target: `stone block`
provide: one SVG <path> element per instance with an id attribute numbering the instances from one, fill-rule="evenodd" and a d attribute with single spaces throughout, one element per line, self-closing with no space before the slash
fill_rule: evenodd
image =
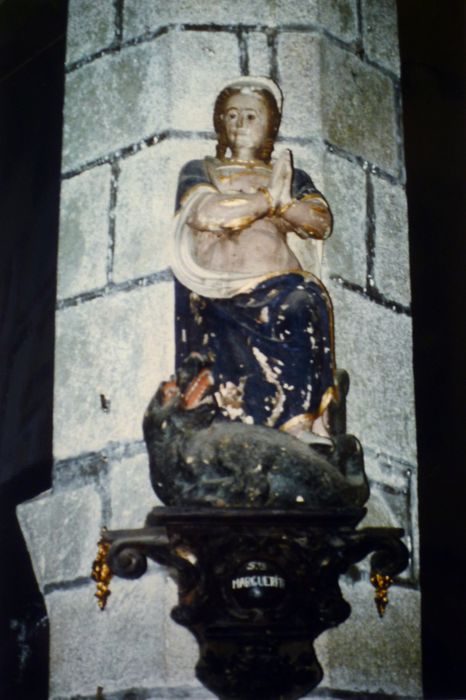
<path id="1" fill-rule="evenodd" d="M 280 0 L 276 1 L 266 0 L 261 3 L 259 15 L 257 6 L 247 0 L 239 0 L 233 5 L 224 0 L 214 3 L 209 0 L 183 0 L 169 4 L 158 0 L 142 5 L 135 0 L 126 0 L 124 11 L 124 37 L 129 38 L 153 31 L 161 27 L 172 24 L 221 24 L 230 26 L 235 24 L 260 25 L 275 27 L 282 25 L 306 25 L 320 23 L 341 39 L 350 41 L 354 38 L 356 30 L 356 19 L 355 0 Z"/>
<path id="2" fill-rule="evenodd" d="M 33 565 L 35 575 L 41 590 L 47 584 L 59 581 L 71 581 L 79 577 L 90 576 L 91 566 L 95 556 L 97 542 L 101 525 L 101 500 L 93 486 L 85 486 L 74 490 L 56 493 L 47 492 L 18 506 L 17 514 Z"/>
<path id="3" fill-rule="evenodd" d="M 64 118 L 63 169 L 68 170 L 135 142 L 163 129 L 167 123 L 168 105 L 168 95 L 164 96 L 166 73 L 163 54 L 158 42 L 128 48 L 117 54 L 107 55 L 69 74 L 66 81 Z"/>
<path id="4" fill-rule="evenodd" d="M 170 700 L 173 698 L 183 698 L 183 700 L 211 700 L 215 697 L 203 687 L 199 688 L 176 687 L 176 688 L 152 690 L 150 696 L 144 695 L 144 700 Z M 130 696 L 122 698 L 124 700 L 139 700 L 139 698 Z"/>
<path id="5" fill-rule="evenodd" d="M 356 435 L 364 445 L 376 452 L 384 452 L 411 463 L 416 462 L 416 444 L 413 387 L 411 319 L 403 314 L 396 313 L 351 291 L 346 290 L 336 283 L 330 282 L 328 286 L 335 310 L 335 336 L 337 365 L 349 371 L 351 382 L 348 400 L 348 431 Z"/>
<path id="6" fill-rule="evenodd" d="M 167 62 L 164 90 L 168 93 L 170 106 L 170 128 L 188 131 L 192 130 L 213 131 L 213 107 L 217 95 L 227 82 L 239 75 L 239 47 L 236 35 L 226 32 L 184 31 L 186 32 L 173 32 L 167 36 L 165 49 L 161 46 L 160 50 L 165 52 Z"/>
<path id="7" fill-rule="evenodd" d="M 146 516 L 151 509 L 162 504 L 155 494 L 150 483 L 148 455 L 144 453 L 135 457 L 111 461 L 109 481 L 109 488 L 111 503 L 111 520 L 108 526 L 112 529 L 139 528 L 144 526 Z"/>
<path id="8" fill-rule="evenodd" d="M 330 32 L 345 41 L 352 41 L 356 38 L 357 32 L 357 13 L 355 0 L 319 0 L 319 10 L 318 15 L 319 23 Z"/>
<path id="9" fill-rule="evenodd" d="M 325 242 L 324 251 L 325 263 L 329 274 L 338 275 L 348 281 L 358 284 L 363 287 L 366 285 L 367 267 L 366 238 L 366 176 L 360 167 L 356 165 L 330 153 L 326 153 L 324 157 L 324 185 L 323 192 L 327 199 L 333 215 L 333 232 L 330 238 Z"/>
<path id="10" fill-rule="evenodd" d="M 373 67 L 364 63 L 351 53 L 340 48 L 325 40 L 322 44 L 322 60 L 319 78 L 322 89 L 321 115 L 322 123 L 322 135 L 332 144 L 361 157 L 392 173 L 398 172 L 396 117 L 393 81 Z M 298 69 L 297 74 L 301 76 L 306 74 Z"/>
<path id="11" fill-rule="evenodd" d="M 109 216 L 111 171 L 108 164 L 85 172 L 62 183 L 61 196 L 59 249 L 58 253 L 57 294 L 59 299 L 69 297 L 104 286 L 107 281 L 107 252 L 109 240 Z"/>
<path id="12" fill-rule="evenodd" d="M 168 24 L 217 24 L 230 26 L 235 24 L 250 25 L 265 25 L 273 27 L 283 24 L 305 24 L 319 21 L 319 0 L 264 0 L 259 6 L 247 0 L 238 0 L 233 4 L 225 0 L 219 0 L 214 3 L 209 0 L 179 0 L 175 3 L 168 3 L 158 0 L 142 4 L 137 0 L 126 0 L 124 16 L 124 37 L 129 38 L 152 31 Z M 339 21 L 334 15 L 345 14 L 344 10 L 329 13 L 334 23 Z M 340 24 L 346 22 L 344 15 L 340 20 Z M 345 1 L 344 6 L 351 4 Z"/>
<path id="13" fill-rule="evenodd" d="M 68 75 L 65 104 L 63 162 L 66 170 L 136 143 L 149 136 L 169 128 L 189 130 L 212 130 L 212 106 L 217 93 L 227 80 L 239 73 L 239 51 L 236 36 L 229 33 L 197 32 L 169 32 L 148 43 L 126 48 L 118 54 L 105 56 Z"/>
<path id="14" fill-rule="evenodd" d="M 321 91 L 321 54 L 319 37 L 315 33 L 287 32 L 279 35 L 277 42 L 278 50 L 279 82 L 284 95 L 284 103 L 281 130 L 283 136 L 292 136 L 309 137 L 320 135 L 321 127 L 320 95 Z"/>
<path id="15" fill-rule="evenodd" d="M 411 300 L 410 283 L 408 226 L 406 196 L 403 188 L 374 177 L 373 179 L 375 219 L 376 223 L 374 277 L 374 281 L 377 288 L 387 299 L 409 306 Z"/>
<path id="16" fill-rule="evenodd" d="M 400 70 L 396 0 L 378 0 L 377 4 L 370 0 L 362 0 L 362 28 L 364 48 L 368 58 L 379 63 L 390 70 L 399 75 Z"/>
<path id="17" fill-rule="evenodd" d="M 260 75 L 270 77 L 271 71 L 270 50 L 268 46 L 266 33 L 261 32 L 251 32 L 247 34 L 247 40 L 249 64 L 249 75 Z"/>
<path id="18" fill-rule="evenodd" d="M 165 669 L 163 623 L 165 614 L 164 603 L 164 576 L 159 573 L 151 573 L 134 582 L 113 578 L 110 587 L 112 592 L 104 612 L 98 608 L 94 595 L 95 585 L 89 585 L 72 590 L 56 591 L 45 597 L 50 623 L 50 696 L 95 696 L 97 686 L 103 687 L 107 693 L 133 687 L 153 687 L 165 685 Z"/>
<path id="19" fill-rule="evenodd" d="M 113 0 L 101 0 L 97 3 L 92 0 L 69 0 L 68 9 L 67 42 L 67 50 L 66 59 L 69 64 L 87 56 L 91 55 L 112 44 L 115 36 L 115 10 Z"/>
<path id="20" fill-rule="evenodd" d="M 344 693 L 350 691 L 357 696 L 364 693 L 383 693 L 397 697 L 422 697 L 421 681 L 420 620 L 420 592 L 395 586 L 390 589 L 389 596 L 390 601 L 383 619 L 379 618 L 373 601 L 374 589 L 369 583 L 361 581 L 354 585 L 342 584 L 343 597 L 352 605 L 351 617 L 341 625 L 322 634 L 316 642 L 317 655 L 324 669 L 323 687 Z"/>
<path id="21" fill-rule="evenodd" d="M 153 393 L 161 380 L 167 378 L 173 371 L 174 353 L 173 330 L 173 289 L 171 281 L 110 295 L 58 311 L 56 318 L 56 327 L 54 444 L 55 458 L 60 459 L 103 448 L 108 442 L 130 441 L 143 439 L 141 425 L 143 413 Z M 103 410 L 101 404 L 101 394 L 110 402 L 109 409 Z"/>
<path id="22" fill-rule="evenodd" d="M 409 518 L 409 509 L 407 501 L 407 493 L 397 492 L 382 485 L 372 482 L 371 487 L 371 495 L 367 504 L 368 512 L 362 523 L 362 527 L 389 527 L 402 528 L 409 533 L 411 529 Z"/>
<path id="23" fill-rule="evenodd" d="M 195 666 L 199 657 L 198 645 L 193 635 L 184 627 L 177 624 L 167 615 L 164 630 L 165 650 L 167 669 L 167 679 L 170 686 L 182 686 L 202 690 L 206 698 L 214 698 L 215 696 L 202 686 L 195 676 Z M 172 580 L 168 578 L 166 586 L 166 608 L 168 612 L 178 603 L 177 588 Z"/>
<path id="24" fill-rule="evenodd" d="M 416 465 L 405 460 L 400 460 L 389 454 L 371 451 L 371 449 L 366 449 L 365 456 L 366 472 L 370 480 L 383 484 L 392 489 L 399 491 L 406 491 L 411 488 L 410 484 L 413 477 L 413 473 L 416 469 Z"/>
<path id="25" fill-rule="evenodd" d="M 152 690 L 150 696 L 144 695 L 144 700 L 170 700 L 173 698 L 181 698 L 184 700 L 211 700 L 216 697 L 203 687 L 197 688 L 176 687 L 176 688 Z M 130 696 L 122 698 L 124 700 L 139 700 L 139 698 Z"/>
<path id="26" fill-rule="evenodd" d="M 175 199 L 179 171 L 186 161 L 215 153 L 214 141 L 169 138 L 152 147 L 141 151 L 121 163 L 116 212 L 113 279 L 117 282 L 128 279 L 140 277 L 168 267 L 170 263 L 170 244 L 173 233 L 173 223 Z"/>

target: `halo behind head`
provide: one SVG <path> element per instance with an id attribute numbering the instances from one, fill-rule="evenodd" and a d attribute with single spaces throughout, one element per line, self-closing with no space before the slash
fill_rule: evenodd
<path id="1" fill-rule="evenodd" d="M 276 103 L 278 110 L 281 116 L 283 101 L 283 95 L 278 85 L 270 78 L 263 76 L 241 76 L 226 84 L 222 89 L 221 92 L 229 88 L 242 92 L 256 92 L 266 90 L 272 95 Z"/>

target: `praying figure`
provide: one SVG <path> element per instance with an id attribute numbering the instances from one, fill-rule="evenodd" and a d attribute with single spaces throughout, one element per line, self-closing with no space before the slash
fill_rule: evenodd
<path id="1" fill-rule="evenodd" d="M 328 293 L 315 272 L 305 271 L 288 244 L 287 236 L 292 233 L 314 245 L 331 235 L 332 219 L 328 204 L 307 173 L 294 167 L 291 152 L 285 149 L 275 160 L 272 156 L 281 118 L 282 96 L 277 85 L 269 78 L 245 76 L 230 82 L 218 95 L 214 110 L 214 125 L 218 140 L 216 156 L 188 162 L 180 172 L 176 205 L 177 210 L 172 265 L 176 281 L 176 365 L 178 369 L 194 352 L 210 359 L 210 394 L 214 397 L 216 420 L 228 420 L 278 429 L 310 444 L 329 441 L 328 407 L 336 399 L 332 306 Z"/>

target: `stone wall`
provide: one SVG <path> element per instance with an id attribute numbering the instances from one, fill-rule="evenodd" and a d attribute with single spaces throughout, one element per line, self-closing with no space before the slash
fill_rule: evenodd
<path id="1" fill-rule="evenodd" d="M 412 554 L 411 567 L 393 588 L 385 619 L 377 618 L 366 564 L 362 565 L 343 581 L 345 596 L 354 609 L 346 624 L 321 636 L 316 647 L 326 675 L 314 697 L 420 697 L 420 640 L 416 489 L 416 462 L 407 227 L 402 142 L 396 17 L 394 0 L 238 0 L 234 3 L 206 0 L 70 0 L 57 306 L 54 445 L 55 465 L 53 490 L 19 507 L 19 517 L 51 620 L 51 700 L 94 699 L 100 685 L 106 700 L 214 697 L 198 684 L 192 671 L 198 653 L 190 634 L 168 618 L 177 594 L 166 573 L 153 564 L 144 578 L 133 583 L 114 579 L 107 611 L 98 611 L 89 575 L 100 528 L 142 527 L 146 512 L 157 503 L 151 488 L 141 429 L 142 414 L 157 384 L 173 371 L 173 297 L 169 247 L 177 174 L 184 161 L 215 153 L 211 118 L 213 99 L 226 81 L 240 74 L 265 74 L 277 79 L 286 98 L 278 148 L 291 147 L 296 165 L 308 171 L 329 201 L 335 218 L 334 234 L 325 247 L 324 278 L 335 305 L 337 363 L 350 372 L 349 429 L 362 440 L 372 492 L 366 524 L 402 526 Z M 305 246 L 299 249 L 305 265 Z"/>

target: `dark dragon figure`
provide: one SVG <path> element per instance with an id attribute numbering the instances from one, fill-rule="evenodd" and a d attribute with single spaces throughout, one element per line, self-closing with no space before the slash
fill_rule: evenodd
<path id="1" fill-rule="evenodd" d="M 363 505 L 370 493 L 364 471 L 361 445 L 355 437 L 338 432 L 338 426 L 344 425 L 341 415 L 344 410 L 344 396 L 348 387 L 347 373 L 339 375 L 341 405 L 335 408 L 332 422 L 335 426 L 330 445 L 309 445 L 289 434 L 261 425 L 250 425 L 222 418 L 218 411 L 213 394 L 208 357 L 192 353 L 178 370 L 176 380 L 161 383 L 144 416 L 143 428 L 150 459 L 150 471 L 153 488 L 165 505 L 187 505 L 225 507 L 310 508 L 338 508 Z"/>

